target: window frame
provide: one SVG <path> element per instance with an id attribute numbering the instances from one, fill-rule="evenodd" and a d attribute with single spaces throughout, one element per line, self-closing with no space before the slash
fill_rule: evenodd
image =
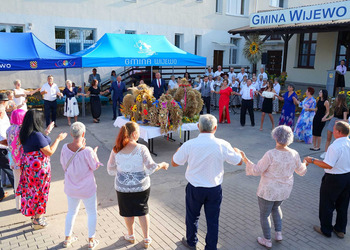
<path id="1" fill-rule="evenodd" d="M 314 39 L 313 41 L 313 34 L 315 34 L 311 32 L 309 33 L 301 33 L 299 38 L 299 42 L 298 61 L 298 68 L 305 68 L 314 69 L 315 61 L 316 57 L 317 43 L 317 36 L 315 41 Z M 306 66 L 300 64 L 303 56 L 306 56 L 307 60 Z M 312 44 L 316 44 L 315 49 L 315 53 L 313 54 L 312 55 L 311 50 Z M 307 53 L 302 53 L 304 44 L 307 44 Z M 310 65 L 310 59 L 313 55 L 314 57 L 313 66 Z M 305 40 L 305 34 L 309 34 L 309 39 L 307 40 Z"/>
<path id="2" fill-rule="evenodd" d="M 236 65 L 238 61 L 238 46 L 239 38 L 234 37 L 230 37 L 230 44 L 232 44 L 236 45 L 236 49 L 235 47 L 230 47 L 229 50 L 229 65 Z M 235 55 L 232 54 L 234 54 L 233 50 L 234 52 L 235 50 Z M 233 58 L 234 56 L 234 61 L 232 60 Z"/>
<path id="3" fill-rule="evenodd" d="M 182 33 L 175 33 L 174 38 L 174 45 L 180 49 L 183 49 L 184 39 L 184 34 Z M 176 37 L 178 36 L 179 38 L 179 46 L 176 45 L 176 39 L 177 41 Z"/>
<path id="4" fill-rule="evenodd" d="M 218 14 L 223 14 L 223 0 L 216 0 L 215 3 L 215 13 Z"/>
<path id="5" fill-rule="evenodd" d="M 5 32 L 3 33 L 25 33 L 25 25 L 23 24 L 12 24 L 0 23 L 0 26 L 3 26 L 5 28 Z M 22 27 L 22 32 L 11 32 L 11 28 L 14 27 Z"/>
<path id="6" fill-rule="evenodd" d="M 80 50 L 75 52 L 74 53 L 78 52 L 82 50 L 86 49 L 85 45 L 89 45 L 90 46 L 96 42 L 96 31 L 98 31 L 94 28 L 89 28 L 73 27 L 69 27 L 55 26 L 55 49 L 58 51 L 68 54 L 72 54 L 70 50 L 70 44 L 77 43 L 81 44 L 80 45 Z M 78 30 L 79 32 L 79 39 L 71 39 L 70 37 L 70 33 L 68 33 L 72 30 Z M 64 31 L 65 37 L 64 39 L 60 38 L 56 38 L 56 29 L 63 29 Z M 85 29 L 86 30 L 94 32 L 93 33 L 93 39 L 91 40 L 86 40 L 84 34 Z M 58 50 L 57 45 L 58 44 L 64 44 L 65 48 L 65 51 Z"/>
<path id="7" fill-rule="evenodd" d="M 227 0 L 227 9 L 226 13 L 227 15 L 244 17 L 248 17 L 249 15 L 249 0 Z M 235 9 L 236 11 L 236 12 L 231 12 L 232 9 Z M 237 10 L 239 10 L 239 12 L 238 13 Z"/>
<path id="8" fill-rule="evenodd" d="M 270 0 L 269 3 L 270 6 L 273 7 L 280 8 L 284 8 L 285 3 L 284 0 Z"/>

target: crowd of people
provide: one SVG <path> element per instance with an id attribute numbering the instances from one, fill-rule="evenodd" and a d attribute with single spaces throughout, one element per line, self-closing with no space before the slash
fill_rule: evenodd
<path id="1" fill-rule="evenodd" d="M 281 97 L 278 81 L 267 80 L 267 76 L 262 68 L 257 77 L 249 78 L 243 67 L 237 76 L 232 67 L 226 75 L 220 66 L 215 73 L 209 66 L 203 78 L 199 76 L 193 81 L 188 73 L 184 76 L 202 95 L 207 114 L 201 115 L 198 124 L 199 136 L 183 144 L 173 155 L 171 165 L 175 167 L 188 163 L 185 177 L 188 182 L 186 189 L 186 233 L 181 242 L 190 249 L 196 249 L 198 220 L 203 205 L 207 222 L 206 249 L 217 249 L 220 209 L 222 198 L 222 185 L 224 170 L 224 162 L 234 165 L 246 164 L 246 175 L 261 176 L 257 194 L 263 236 L 257 238 L 258 243 L 268 248 L 272 247 L 270 214 L 274 223 L 276 241 L 282 241 L 282 216 L 281 205 L 290 195 L 293 185 L 293 173 L 303 176 L 307 171 L 307 164 L 314 164 L 326 170 L 320 190 L 320 226 L 314 226 L 315 231 L 329 238 L 333 230 L 339 238 L 344 238 L 350 193 L 350 170 L 348 162 L 350 158 L 350 129 L 348 121 L 348 111 L 345 94 L 339 94 L 334 103 L 334 114 L 331 114 L 327 90 L 321 89 L 317 101 L 313 96 L 315 91 L 312 87 L 307 88 L 304 101 L 298 100 L 294 86 L 289 84 L 286 93 Z M 76 96 L 90 96 L 92 119 L 98 124 L 101 113 L 101 104 L 99 95 L 112 91 L 113 109 L 113 120 L 120 114 L 119 108 L 123 95 L 127 90 L 124 82 L 113 71 L 111 75 L 111 88 L 101 92 L 99 77 L 95 68 L 89 78 L 91 85 L 85 94 L 78 92 L 71 81 L 67 79 L 65 88 L 61 93 L 50 74 L 42 88 L 31 91 L 21 90 L 21 82 L 16 79 L 14 91 L 0 95 L 0 165 L 15 190 L 15 206 L 24 216 L 30 217 L 34 230 L 46 228 L 48 223 L 44 216 L 50 190 L 51 172 L 50 158 L 55 152 L 60 142 L 66 138 L 69 133 L 60 133 L 53 142 L 49 136 L 56 123 L 57 98 L 65 96 L 64 111 L 70 130 L 71 142 L 63 145 L 60 160 L 65 175 L 64 188 L 68 203 L 68 211 L 66 217 L 64 247 L 68 247 L 78 239 L 72 232 L 81 201 L 84 203 L 88 217 L 88 249 L 93 249 L 100 243 L 96 238 L 97 209 L 96 184 L 94 173 L 102 164 L 97 155 L 97 147 L 93 149 L 87 145 L 85 137 L 86 133 L 85 125 L 77 120 L 79 112 Z M 107 164 L 108 175 L 115 176 L 114 185 L 118 202 L 120 216 L 124 218 L 127 231 L 124 235 L 124 239 L 132 244 L 136 241 L 134 231 L 135 217 L 138 217 L 143 234 L 143 243 L 145 248 L 151 247 L 152 239 L 150 235 L 150 221 L 148 201 L 150 194 L 150 175 L 161 169 L 167 170 L 169 166 L 167 162 L 155 163 L 147 147 L 138 143 L 140 133 L 138 123 L 128 121 L 119 131 Z M 263 130 L 264 119 L 267 112 L 272 125 L 272 137 L 276 144 L 275 148 L 270 150 L 255 164 L 240 149 L 232 147 L 229 142 L 215 137 L 217 126 L 217 120 L 210 112 L 212 103 L 211 99 L 214 94 L 219 96 L 219 123 L 230 123 L 229 109 L 232 104 L 232 98 L 238 99 L 241 106 L 240 123 L 244 127 L 247 109 L 250 117 L 251 125 L 255 127 L 254 110 L 261 108 L 262 114 L 260 130 Z M 308 156 L 302 161 L 298 152 L 288 147 L 295 139 L 314 145 L 310 150 L 319 151 L 321 143 L 321 133 L 328 119 L 326 150 L 323 161 Z M 154 89 L 154 96 L 158 98 L 169 89 L 179 87 L 179 81 L 173 76 L 167 85 L 159 72 L 151 84 Z M 39 91 L 44 98 L 44 114 L 36 109 L 27 109 L 25 97 Z M 284 101 L 278 126 L 276 127 L 272 116 L 276 101 Z M 302 108 L 299 118 L 294 125 L 296 105 Z M 336 225 L 332 225 L 332 215 L 334 210 L 338 211 Z M 0 201 L 8 195 L 0 186 Z M 332 135 L 335 140 L 331 145 Z M 71 117 L 75 122 L 71 124 Z"/>

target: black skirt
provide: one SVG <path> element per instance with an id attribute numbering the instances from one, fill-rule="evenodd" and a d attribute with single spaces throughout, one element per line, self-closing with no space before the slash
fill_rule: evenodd
<path id="1" fill-rule="evenodd" d="M 262 108 L 262 112 L 271 114 L 272 113 L 273 103 L 273 98 L 267 98 L 265 97 L 263 101 Z"/>
<path id="2" fill-rule="evenodd" d="M 95 119 L 98 119 L 101 115 L 101 104 L 100 97 L 98 96 L 90 96 L 90 101 L 92 117 Z"/>
<path id="3" fill-rule="evenodd" d="M 126 217 L 143 216 L 148 214 L 149 212 L 148 201 L 150 193 L 150 187 L 146 190 L 141 192 L 130 193 L 126 193 L 117 191 L 117 196 L 119 208 L 119 212 L 121 216 Z"/>

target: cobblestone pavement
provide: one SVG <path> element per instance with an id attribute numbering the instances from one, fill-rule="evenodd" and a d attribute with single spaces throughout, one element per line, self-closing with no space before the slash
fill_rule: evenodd
<path id="1" fill-rule="evenodd" d="M 265 249 L 256 243 L 256 238 L 262 235 L 259 219 L 259 215 L 256 191 L 259 181 L 259 177 L 245 176 L 244 166 L 232 166 L 226 165 L 223 187 L 223 200 L 221 208 L 218 249 Z M 323 170 L 311 164 L 305 177 L 296 176 L 293 190 L 289 199 L 282 204 L 283 218 L 283 241 L 279 243 L 273 241 L 273 249 L 350 249 L 350 238 L 347 234 L 344 239 L 339 239 L 334 235 L 330 238 L 326 238 L 313 231 L 313 225 L 318 225 L 318 212 L 319 188 Z M 59 152 L 52 157 L 53 170 L 52 175 L 53 180 L 47 214 L 49 226 L 43 230 L 33 231 L 29 220 L 14 210 L 13 195 L 0 203 L 0 249 L 61 249 L 64 238 L 64 225 L 67 208 L 66 200 L 63 190 L 63 175 L 59 162 Z M 164 171 L 160 171 L 151 176 L 152 182 L 150 204 L 152 249 L 186 249 L 182 246 L 181 239 L 185 232 L 185 200 L 184 196 L 186 181 L 184 177 L 185 167 L 181 166 Z M 99 249 L 143 249 L 141 228 L 136 222 L 136 242 L 133 246 L 123 240 L 123 234 L 126 230 L 123 219 L 119 214 L 115 192 L 113 188 L 113 177 L 108 176 L 105 169 L 100 169 L 95 174 L 98 187 L 98 221 L 96 238 L 100 240 Z M 267 121 L 263 132 L 249 126 L 242 128 L 238 125 L 239 116 L 231 117 L 233 124 L 220 125 L 216 136 L 225 139 L 246 152 L 249 158 L 256 162 L 268 149 L 273 148 L 274 142 L 270 139 L 269 130 L 270 125 Z M 111 125 L 110 112 L 105 111 L 111 107 L 104 107 L 104 114 L 102 124 L 91 124 L 90 117 L 81 119 L 87 126 L 87 137 L 88 145 L 94 146 L 99 145 L 99 156 L 102 162 L 106 163 L 117 132 Z M 84 207 L 82 204 L 74 228 L 74 234 L 80 239 L 72 245 L 72 249 L 87 249 L 87 219 Z M 154 157 L 155 161 L 169 161 L 179 144 L 167 141 L 163 138 L 156 138 L 155 147 L 159 157 Z M 199 226 L 199 238 L 198 249 L 204 249 L 206 226 L 204 212 L 202 211 Z M 293 143 L 292 148 L 296 149 L 302 157 L 310 154 L 309 145 L 298 143 Z M 69 129 L 64 124 L 67 120 L 61 119 L 53 134 Z M 256 124 L 260 121 L 260 113 L 256 111 Z M 105 134 L 109 131 L 115 131 L 108 139 Z M 196 136 L 199 132 L 193 132 L 190 137 Z M 320 153 L 311 154 L 318 157 Z M 177 141 L 182 140 L 174 135 Z"/>

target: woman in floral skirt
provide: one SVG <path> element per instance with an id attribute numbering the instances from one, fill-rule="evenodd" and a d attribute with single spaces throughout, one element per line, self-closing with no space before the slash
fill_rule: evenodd
<path id="1" fill-rule="evenodd" d="M 62 141 L 67 135 L 67 133 L 60 133 L 54 142 L 50 147 L 51 139 L 47 136 L 51 131 L 54 126 L 53 121 L 44 132 L 42 126 L 43 116 L 41 112 L 33 109 L 28 111 L 25 115 L 20 133 L 20 141 L 23 146 L 23 153 L 21 165 L 21 169 L 22 173 L 20 179 L 16 194 L 21 196 L 21 210 L 22 214 L 28 217 L 32 217 L 33 226 L 35 230 L 43 228 L 47 226 L 47 222 L 41 216 L 46 213 L 46 205 L 48 198 L 51 176 L 50 156 L 55 152 L 60 141 Z"/>

